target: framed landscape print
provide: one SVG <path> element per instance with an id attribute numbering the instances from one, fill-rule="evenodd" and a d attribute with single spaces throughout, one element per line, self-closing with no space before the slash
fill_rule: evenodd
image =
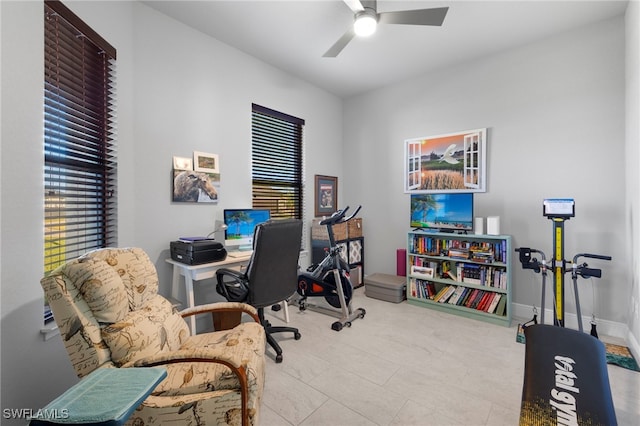
<path id="1" fill-rule="evenodd" d="M 200 172 L 211 173 L 220 173 L 219 164 L 219 158 L 217 154 L 213 154 L 194 151 L 194 171 Z"/>
<path id="2" fill-rule="evenodd" d="M 410 139 L 405 141 L 405 193 L 474 192 L 486 192 L 486 128 L 477 129 L 442 135 Z"/>

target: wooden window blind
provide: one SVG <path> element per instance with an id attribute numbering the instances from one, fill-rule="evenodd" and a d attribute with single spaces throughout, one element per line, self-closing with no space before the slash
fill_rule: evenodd
<path id="1" fill-rule="evenodd" d="M 116 245 L 117 229 L 115 120 L 115 68 L 116 50 L 59 1 L 46 1 L 44 7 L 45 42 L 44 57 L 44 181 L 45 215 L 44 238 L 45 249 L 44 268 L 46 274 L 63 263 L 93 249 Z"/>
<path id="2" fill-rule="evenodd" d="M 253 208 L 269 209 L 273 219 L 293 218 L 303 219 L 303 136 L 304 120 L 254 104 L 252 108 L 252 184 Z"/>

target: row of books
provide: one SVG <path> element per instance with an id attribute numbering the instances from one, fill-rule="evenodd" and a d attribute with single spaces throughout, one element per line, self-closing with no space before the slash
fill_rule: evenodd
<path id="1" fill-rule="evenodd" d="M 409 256 L 410 268 L 410 274 L 419 278 L 434 278 L 434 277 L 484 286 L 506 289 L 507 285 L 507 271 L 504 267 L 488 265 L 481 265 L 473 263 L 457 262 L 450 260 L 435 261 L 431 259 L 418 256 Z M 422 270 L 428 270 L 430 273 L 423 273 Z"/>
<path id="2" fill-rule="evenodd" d="M 504 268 L 489 266 L 466 263 L 460 263 L 456 264 L 456 280 L 462 282 L 484 286 L 506 289 L 507 285 L 507 272 Z"/>
<path id="3" fill-rule="evenodd" d="M 506 302 L 507 298 L 505 294 L 462 286 L 450 285 L 444 286 L 438 291 L 435 283 L 426 280 L 414 279 L 410 279 L 410 286 L 411 295 L 416 298 L 429 299 L 438 303 L 462 306 L 472 309 L 502 316 L 506 316 Z"/>
<path id="4" fill-rule="evenodd" d="M 500 262 L 506 262 L 507 257 L 506 248 L 507 245 L 505 240 L 501 240 L 493 242 L 483 242 L 460 239 L 443 239 L 425 235 L 413 234 L 409 239 L 409 252 L 414 254 L 439 256 L 441 255 L 472 260 L 486 263 L 495 261 Z"/>

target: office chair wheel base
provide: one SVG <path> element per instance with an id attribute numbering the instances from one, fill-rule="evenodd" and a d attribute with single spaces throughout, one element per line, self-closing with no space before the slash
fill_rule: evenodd
<path id="1" fill-rule="evenodd" d="M 302 335 L 298 332 L 295 332 L 294 335 L 294 339 L 296 340 L 300 340 L 301 336 Z"/>
<path id="2" fill-rule="evenodd" d="M 331 327 L 333 331 L 334 330 L 337 331 L 341 331 L 343 327 L 342 323 L 341 323 L 338 321 L 337 321 L 333 323 Z"/>
<path id="3" fill-rule="evenodd" d="M 277 354 L 275 360 L 276 363 L 282 363 L 283 359 L 283 355 L 281 354 Z"/>
<path id="4" fill-rule="evenodd" d="M 366 313 L 365 309 L 359 308 L 360 314 L 359 313 L 359 318 L 364 318 Z"/>

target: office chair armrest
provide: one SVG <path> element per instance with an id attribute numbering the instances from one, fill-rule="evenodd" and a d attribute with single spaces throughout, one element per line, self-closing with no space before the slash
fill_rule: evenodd
<path id="1" fill-rule="evenodd" d="M 179 312 L 183 318 L 193 315 L 205 313 L 239 312 L 249 314 L 257 323 L 261 323 L 258 314 L 257 309 L 252 306 L 245 303 L 237 302 L 217 302 L 208 304 L 195 306 L 190 308 L 187 308 Z"/>
<path id="2" fill-rule="evenodd" d="M 221 269 L 216 270 L 216 277 L 219 284 L 224 278 L 224 276 L 230 276 L 234 279 L 241 280 L 247 279 L 245 273 L 235 269 L 223 268 L 219 268 Z"/>
<path id="3" fill-rule="evenodd" d="M 244 302 L 248 294 L 248 284 L 246 274 L 237 270 L 222 268 L 216 271 L 216 276 L 217 280 L 216 291 L 228 301 L 233 302 Z"/>

